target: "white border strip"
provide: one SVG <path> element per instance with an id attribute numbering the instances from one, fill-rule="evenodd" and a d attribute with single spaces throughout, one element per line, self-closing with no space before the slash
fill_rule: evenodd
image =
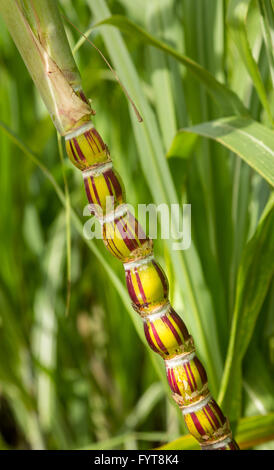
<path id="1" fill-rule="evenodd" d="M 65 135 L 65 139 L 66 141 L 71 139 L 77 137 L 87 131 L 95 127 L 91 121 L 85 124 L 84 124 L 78 128 Z"/>
<path id="2" fill-rule="evenodd" d="M 141 266 L 147 264 L 153 260 L 154 260 L 154 256 L 152 255 L 148 255 L 148 256 L 139 260 L 129 262 L 125 263 L 124 264 L 124 268 L 126 271 L 129 270 L 140 267 Z"/>
<path id="3" fill-rule="evenodd" d="M 165 360 L 166 366 L 166 367 L 171 368 L 182 365 L 191 361 L 196 355 L 195 351 L 192 351 L 182 355 L 174 357 L 175 358 Z"/>
<path id="4" fill-rule="evenodd" d="M 211 394 L 210 393 L 207 397 L 192 405 L 187 406 L 182 408 L 182 411 L 183 415 L 199 411 L 201 409 L 208 404 L 208 403 L 212 398 Z"/>
<path id="5" fill-rule="evenodd" d="M 225 437 L 224 439 L 214 443 L 210 444 L 201 444 L 202 448 L 202 449 L 206 450 L 207 449 L 212 449 L 212 450 L 220 448 L 228 444 L 233 440 L 232 437 L 228 436 L 229 437 Z"/>
<path id="6" fill-rule="evenodd" d="M 110 169 L 112 169 L 113 165 L 112 162 L 107 162 L 89 169 L 82 171 L 83 175 L 83 178 L 87 178 L 91 176 L 97 176 Z"/>

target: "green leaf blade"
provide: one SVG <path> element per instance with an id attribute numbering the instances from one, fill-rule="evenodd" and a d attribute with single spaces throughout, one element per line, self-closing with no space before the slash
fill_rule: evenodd
<path id="1" fill-rule="evenodd" d="M 231 0 L 228 7 L 227 20 L 228 24 L 230 27 L 232 36 L 241 58 L 253 82 L 261 102 L 267 113 L 269 119 L 273 124 L 273 119 L 268 99 L 260 72 L 257 64 L 253 57 L 251 49 L 248 41 L 246 21 L 247 21 L 247 16 L 251 0 Z"/>
<path id="2" fill-rule="evenodd" d="M 248 112 L 236 94 L 224 85 L 214 78 L 215 77 L 199 64 L 188 57 L 178 52 L 174 49 L 145 31 L 145 30 L 126 18 L 120 15 L 114 15 L 97 23 L 95 27 L 103 25 L 109 25 L 117 27 L 121 31 L 134 36 L 139 40 L 149 45 L 151 45 L 173 57 L 189 69 L 190 72 L 203 84 L 222 110 L 223 114 L 228 115 L 233 113 L 241 115 L 248 115 Z"/>
<path id="3" fill-rule="evenodd" d="M 256 321 L 269 287 L 272 278 L 274 273 L 274 199 L 272 196 L 263 215 L 256 231 L 254 235 L 248 243 L 244 252 L 240 265 L 238 273 L 236 299 L 231 331 L 230 340 L 219 398 L 222 406 L 229 415 L 231 420 L 237 420 L 240 414 L 241 406 L 242 362 L 255 327 Z"/>
<path id="4" fill-rule="evenodd" d="M 184 146 L 184 133 L 189 133 L 194 134 L 212 139 L 220 143 L 239 156 L 263 177 L 270 185 L 274 186 L 274 135 L 273 131 L 266 127 L 251 119 L 232 116 L 233 117 L 223 118 L 182 129 L 175 138 L 172 146 L 176 148 L 180 145 Z"/>

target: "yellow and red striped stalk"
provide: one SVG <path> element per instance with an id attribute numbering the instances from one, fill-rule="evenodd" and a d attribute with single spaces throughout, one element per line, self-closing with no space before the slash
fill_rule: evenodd
<path id="1" fill-rule="evenodd" d="M 101 224 L 103 239 L 106 247 L 117 259 L 121 260 L 124 266 L 127 286 L 133 307 L 141 316 L 143 320 L 145 336 L 150 347 L 164 359 L 167 377 L 174 399 L 181 409 L 189 431 L 201 444 L 202 449 L 211 450 L 238 450 L 237 444 L 233 439 L 228 421 L 209 392 L 206 371 L 196 355 L 193 341 L 183 321 L 170 305 L 168 297 L 168 281 L 164 272 L 153 256 L 153 243 L 144 233 L 141 226 L 128 209 L 126 204 L 124 187 L 120 177 L 113 168 L 108 148 L 90 120 L 65 136 L 67 154 L 74 165 L 82 171 L 86 193 L 93 214 L 98 218 Z M 106 204 L 110 197 L 113 204 Z"/>

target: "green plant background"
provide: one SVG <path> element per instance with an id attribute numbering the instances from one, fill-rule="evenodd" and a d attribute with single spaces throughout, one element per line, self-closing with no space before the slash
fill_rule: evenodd
<path id="1" fill-rule="evenodd" d="M 239 0 L 134 0 L 73 0 L 62 0 L 59 5 L 68 18 L 94 41 L 110 60 L 143 116 L 144 124 L 139 124 L 116 81 L 96 51 L 67 23 L 67 34 L 83 79 L 83 86 L 96 111 L 95 125 L 109 146 L 114 163 L 125 182 L 128 200 L 131 204 L 189 202 L 192 206 L 192 247 L 186 252 L 172 252 L 170 241 L 155 241 L 155 251 L 169 275 L 171 299 L 194 337 L 198 352 L 208 372 L 211 389 L 229 417 L 242 448 L 273 449 L 274 423 L 274 292 L 273 285 L 274 235 L 274 213 L 271 187 L 274 183 L 273 103 L 273 6 L 271 2 Z M 68 449 L 93 448 L 144 449 L 168 444 L 168 448 L 193 448 L 193 442 L 187 435 L 183 421 L 169 394 L 162 362 L 145 346 L 141 321 L 132 310 L 126 293 L 122 266 L 105 251 L 100 241 L 87 241 L 83 235 L 85 196 L 81 176 L 62 155 L 62 146 L 24 65 L 0 17 L 0 258 L 0 448 Z M 66 316 L 69 291 L 69 312 Z"/>

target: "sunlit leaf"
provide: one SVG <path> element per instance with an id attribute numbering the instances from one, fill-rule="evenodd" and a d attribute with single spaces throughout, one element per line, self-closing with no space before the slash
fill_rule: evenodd
<path id="1" fill-rule="evenodd" d="M 185 133 L 189 133 L 198 135 L 212 139 L 220 143 L 232 151 L 240 157 L 255 170 L 274 187 L 274 134 L 272 130 L 253 120 L 247 118 L 229 117 L 228 118 L 218 119 L 214 121 L 204 123 L 191 127 L 183 129 L 176 135 L 168 155 L 172 155 L 175 149 L 178 155 L 178 147 L 183 149 L 184 145 Z"/>
<path id="2" fill-rule="evenodd" d="M 274 200 L 273 196 L 270 200 L 254 235 L 248 243 L 245 249 L 238 272 L 237 283 L 236 301 L 234 311 L 229 345 L 219 399 L 222 405 L 232 420 L 236 420 L 239 416 L 241 409 L 241 399 L 242 361 L 252 335 L 260 309 L 264 300 L 271 280 L 274 272 Z"/>
<path id="3" fill-rule="evenodd" d="M 242 115 L 248 114 L 247 111 L 235 93 L 230 90 L 224 85 L 217 81 L 213 75 L 212 75 L 200 65 L 188 57 L 178 52 L 163 42 L 159 40 L 143 29 L 128 19 L 120 15 L 114 15 L 98 23 L 94 26 L 107 25 L 115 26 L 124 32 L 130 34 L 136 38 L 165 52 L 175 58 L 189 69 L 193 74 L 206 88 L 219 105 L 223 113 L 227 115 L 234 113 Z"/>
<path id="4" fill-rule="evenodd" d="M 252 54 L 248 40 L 247 33 L 247 28 L 246 24 L 248 11 L 251 1 L 252 0 L 230 0 L 227 15 L 227 21 L 231 29 L 232 36 L 241 58 L 248 72 L 252 79 L 258 94 L 271 122 L 273 123 L 272 115 L 268 99 L 260 73 L 258 66 Z"/>

